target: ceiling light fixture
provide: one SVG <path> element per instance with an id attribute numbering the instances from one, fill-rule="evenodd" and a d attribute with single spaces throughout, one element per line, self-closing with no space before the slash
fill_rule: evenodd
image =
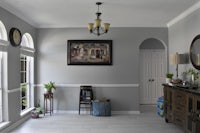
<path id="1" fill-rule="evenodd" d="M 88 26 L 88 30 L 91 31 L 89 32 L 94 34 L 98 36 L 99 36 L 103 34 L 108 32 L 110 24 L 108 23 L 104 23 L 104 27 L 101 27 L 101 21 L 100 17 L 102 13 L 99 11 L 99 7 L 102 3 L 101 2 L 97 2 L 96 4 L 98 7 L 98 11 L 96 12 L 97 18 L 94 23 L 89 23 Z M 95 28 L 94 26 L 95 24 Z"/>

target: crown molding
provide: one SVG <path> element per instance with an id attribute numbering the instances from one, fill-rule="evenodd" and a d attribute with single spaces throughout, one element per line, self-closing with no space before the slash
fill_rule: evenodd
<path id="1" fill-rule="evenodd" d="M 175 24 L 186 17 L 191 14 L 195 11 L 200 8 L 200 1 L 198 2 L 189 8 L 179 15 L 167 23 L 167 26 L 168 28 Z"/>
<path id="2" fill-rule="evenodd" d="M 7 3 L 6 5 L 3 1 L 0 0 L 0 2 L 1 6 L 0 7 L 1 7 L 10 13 L 15 16 L 16 16 L 23 21 L 30 25 L 34 27 L 38 27 L 38 25 L 32 21 L 28 19 L 26 18 L 28 17 L 26 17 L 19 11 L 15 9 L 8 6 L 7 7 Z"/>

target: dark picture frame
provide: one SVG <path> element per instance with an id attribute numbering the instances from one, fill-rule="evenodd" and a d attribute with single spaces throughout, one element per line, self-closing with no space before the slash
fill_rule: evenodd
<path id="1" fill-rule="evenodd" d="M 112 40 L 68 40 L 67 45 L 67 64 L 70 65 L 112 65 Z"/>

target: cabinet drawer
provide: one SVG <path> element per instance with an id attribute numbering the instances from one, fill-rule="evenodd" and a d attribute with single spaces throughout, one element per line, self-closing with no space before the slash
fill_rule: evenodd
<path id="1" fill-rule="evenodd" d="M 182 98 L 175 98 L 174 100 L 174 104 L 183 105 L 181 106 L 186 106 L 187 102 L 186 103 L 186 99 Z"/>
<path id="2" fill-rule="evenodd" d="M 186 106 L 187 102 L 187 98 L 185 93 L 180 91 L 176 91 L 178 92 L 175 92 L 174 97 L 174 101 L 173 102 L 178 105 Z"/>
<path id="3" fill-rule="evenodd" d="M 175 105 L 174 107 L 174 111 L 176 111 L 180 113 L 185 113 L 187 109 L 186 108 L 185 106 L 179 105 Z"/>

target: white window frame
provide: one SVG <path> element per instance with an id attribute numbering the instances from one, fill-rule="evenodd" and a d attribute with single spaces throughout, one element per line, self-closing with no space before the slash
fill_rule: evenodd
<path id="1" fill-rule="evenodd" d="M 3 63 L 2 56 L 3 53 L 0 51 L 0 122 L 3 122 L 3 95 L 2 82 L 3 77 L 2 70 Z"/>
<path id="2" fill-rule="evenodd" d="M 8 69 L 7 64 L 7 52 L 3 51 L 0 51 L 1 55 L 1 63 L 0 61 L 1 69 L 1 78 L 2 76 L 0 83 L 1 81 L 1 88 L 2 104 L 2 116 L 0 124 L 0 128 L 1 130 L 2 126 L 5 126 L 5 123 L 8 124 L 8 92 L 7 90 L 8 86 L 7 82 L 8 84 L 7 78 L 8 80 L 7 75 L 8 74 L 7 67 Z M 8 45 L 8 43 L 5 43 L 6 48 Z"/>
<path id="3" fill-rule="evenodd" d="M 26 91 L 27 91 L 25 99 L 26 97 L 27 101 L 27 107 L 23 110 L 21 109 L 21 115 L 23 115 L 34 107 L 34 56 L 35 48 L 34 50 L 33 40 L 30 34 L 29 33 L 25 33 L 22 37 L 21 49 L 21 53 L 20 57 L 23 56 L 26 57 L 27 62 L 26 65 L 27 70 L 26 75 L 26 81 L 25 83 L 21 83 L 20 86 L 25 85 L 27 86 Z M 21 103 L 21 107 L 22 107 L 22 100 L 23 98 L 21 94 L 21 100 L 20 98 Z M 21 58 L 20 58 L 20 62 L 21 62 Z M 22 91 L 21 86 L 20 89 Z M 22 92 L 20 93 L 22 94 Z M 21 74 L 21 71 L 20 72 Z"/>
<path id="4" fill-rule="evenodd" d="M 22 82 L 22 80 L 26 82 L 21 83 L 21 110 L 23 111 L 29 108 L 30 108 L 30 100 L 31 100 L 29 96 L 30 96 L 30 77 L 29 79 L 30 75 L 30 71 L 29 67 L 30 67 L 29 57 L 25 55 L 20 54 L 22 55 L 21 56 L 20 61 L 27 62 L 23 64 L 27 66 L 25 66 L 23 67 L 27 69 L 24 71 L 20 71 L 22 77 L 20 78 L 24 78 L 26 79 L 21 79 Z M 26 89 L 25 94 L 23 97 L 22 94 L 23 90 L 22 92 L 22 86 L 26 86 Z M 23 108 L 23 104 L 22 103 L 25 98 L 26 100 L 27 105 L 23 110 L 22 106 Z M 25 74 L 23 77 L 22 74 L 23 74 L 25 73 Z M 22 64 L 21 65 L 22 67 Z"/>
<path id="5" fill-rule="evenodd" d="M 4 126 L 6 125 L 4 124 L 8 124 L 8 90 L 7 92 L 8 88 L 8 84 L 6 83 L 8 83 L 7 79 L 8 73 L 7 68 L 8 70 L 7 61 L 7 48 L 9 44 L 7 36 L 7 32 L 5 27 L 3 23 L 2 22 L 1 20 L 0 22 L 0 54 L 1 52 L 0 57 L 0 77 L 1 75 L 0 81 L 1 95 L 0 93 L 1 97 L 1 109 L 0 113 L 1 111 L 0 125 L 0 129 Z"/>

